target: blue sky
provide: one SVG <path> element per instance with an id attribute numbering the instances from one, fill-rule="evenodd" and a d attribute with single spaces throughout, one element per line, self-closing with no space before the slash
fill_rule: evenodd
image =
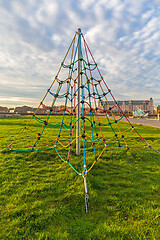
<path id="1" fill-rule="evenodd" d="M 153 98 L 155 104 L 160 104 L 160 4 L 159 0 L 83 0 L 56 0 L 0 0 L 0 86 L 0 106 L 15 106 L 25 105 L 36 106 L 41 100 L 55 75 L 71 41 L 75 33 L 76 29 L 80 27 L 107 83 L 117 100 L 144 99 Z"/>

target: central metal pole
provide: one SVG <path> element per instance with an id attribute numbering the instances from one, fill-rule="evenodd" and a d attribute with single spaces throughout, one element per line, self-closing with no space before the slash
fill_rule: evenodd
<path id="1" fill-rule="evenodd" d="M 79 155 L 80 155 L 80 119 L 79 119 L 81 115 L 80 112 L 80 104 L 79 105 L 78 103 L 80 103 L 80 71 L 81 66 L 80 65 L 80 61 L 77 61 L 77 77 L 78 75 L 77 84 L 77 102 L 78 106 L 77 105 L 76 112 L 76 116 L 78 120 L 76 124 L 76 154 Z M 78 32 L 77 37 L 78 46 L 77 51 L 77 60 L 80 59 L 80 38 L 81 30 L 80 28 L 76 31 Z"/>
<path id="2" fill-rule="evenodd" d="M 81 57 L 81 50 L 80 46 L 81 42 L 80 43 L 81 31 L 80 27 L 77 31 L 77 40 L 78 44 L 77 49 L 77 82 L 77 105 L 78 103 L 76 110 L 76 117 L 78 121 L 77 120 L 76 127 L 76 154 L 79 155 L 80 155 L 80 119 L 81 115 L 80 102 L 80 93 L 81 79 L 80 75 L 81 69 L 81 61 L 79 60 Z M 85 195 L 85 199 L 86 213 L 88 213 L 89 195 L 88 196 L 87 183 L 86 178 L 87 172 L 84 172 L 83 179 L 84 177 L 84 183 Z M 84 169 L 86 169 L 86 162 L 84 165 Z"/>
<path id="3" fill-rule="evenodd" d="M 85 195 L 85 203 L 86 209 L 86 213 L 88 213 L 89 199 L 88 191 L 87 188 L 86 175 L 82 176 L 84 177 L 84 181 Z"/>

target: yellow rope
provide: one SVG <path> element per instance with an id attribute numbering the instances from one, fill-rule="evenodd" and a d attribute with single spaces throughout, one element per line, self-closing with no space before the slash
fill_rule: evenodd
<path id="1" fill-rule="evenodd" d="M 121 135 L 122 135 L 122 133 L 118 124 L 118 122 L 116 122 L 117 127 Z M 113 115 L 112 110 L 110 111 L 112 116 L 115 122 L 115 119 L 116 121 L 114 114 Z M 106 96 L 104 96 L 106 100 L 109 107 L 110 107 L 108 100 Z M 99 84 L 101 89 L 103 93 L 105 93 L 101 85 L 101 83 Z M 128 146 L 124 138 L 123 137 L 124 144 L 125 142 L 126 148 Z"/>
<path id="2" fill-rule="evenodd" d="M 98 157 L 96 162 L 96 160 L 95 160 L 92 165 L 89 169 L 88 172 L 92 169 L 95 164 L 99 159 L 103 153 L 106 148 L 105 146 L 102 151 Z"/>
<path id="3" fill-rule="evenodd" d="M 64 62 L 69 52 L 72 45 L 75 40 L 76 36 L 76 32 L 72 41 L 66 54 L 63 60 L 63 62 Z M 17 136 L 11 143 L 9 146 L 13 144 L 19 136 L 23 133 L 24 129 L 24 127 L 22 130 Z M 36 114 L 41 105 L 41 102 L 38 107 L 34 113 L 34 116 Z M 53 85 L 56 79 L 56 76 L 55 78 L 50 86 L 51 87 L 49 88 L 50 90 Z M 27 127 L 33 118 L 32 116 L 31 118 L 25 127 Z M 43 102 L 46 97 L 48 93 L 48 90 L 47 92 L 43 98 L 42 101 Z M 61 65 L 58 71 L 57 76 L 58 76 L 60 71 L 62 67 L 62 65 Z M 48 115 L 47 116 L 48 118 Z"/>

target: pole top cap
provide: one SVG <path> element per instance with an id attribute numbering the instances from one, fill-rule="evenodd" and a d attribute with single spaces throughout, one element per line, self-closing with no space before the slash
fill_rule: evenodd
<path id="1" fill-rule="evenodd" d="M 81 33 L 81 28 L 78 28 L 78 32 Z"/>

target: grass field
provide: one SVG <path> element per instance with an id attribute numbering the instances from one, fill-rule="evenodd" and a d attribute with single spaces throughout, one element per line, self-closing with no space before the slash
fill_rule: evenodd
<path id="1" fill-rule="evenodd" d="M 85 214 L 84 193 L 84 187 L 83 178 L 75 173 L 66 163 L 62 162 L 54 150 L 38 152 L 15 152 L 9 151 L 1 152 L 0 171 L 0 239 L 39 239 L 43 240 L 50 239 L 127 239 L 160 239 L 160 155 L 148 148 L 144 149 L 136 149 L 119 151 L 115 147 L 104 152 L 101 159 L 97 162 L 92 170 L 87 174 L 87 179 L 89 194 L 89 213 Z M 18 118 L 1 118 L 0 121 L 1 132 L 0 137 L 0 149 L 6 147 L 26 124 L 28 121 L 28 117 Z M 160 149 L 160 129 L 139 125 L 135 125 L 137 129 L 147 141 L 150 144 L 156 149 Z M 80 165 L 79 159 L 75 156 L 73 160 L 76 168 Z M 138 141 L 136 136 L 129 140 L 135 143 Z M 120 123 L 121 128 L 125 127 L 125 123 Z M 57 121 L 55 116 L 52 121 Z"/>

